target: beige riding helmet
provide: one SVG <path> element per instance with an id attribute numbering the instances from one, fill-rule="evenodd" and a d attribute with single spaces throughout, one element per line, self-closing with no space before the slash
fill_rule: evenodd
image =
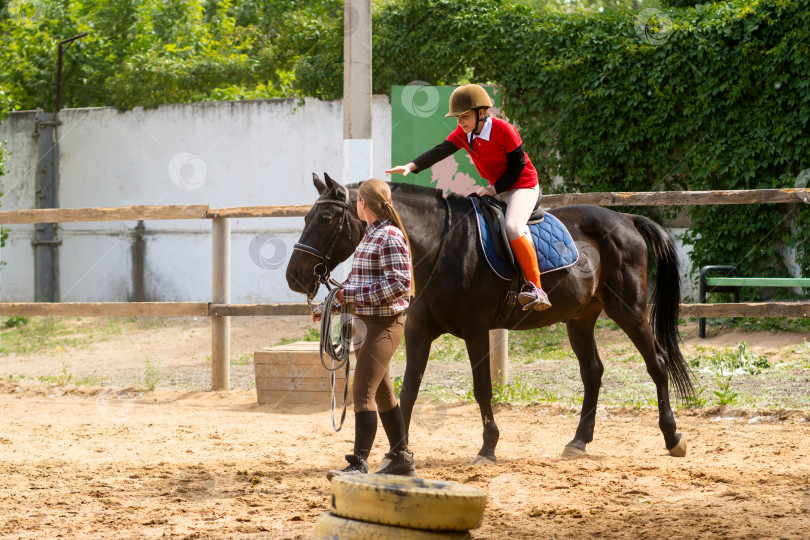
<path id="1" fill-rule="evenodd" d="M 483 107 L 488 108 L 494 106 L 490 97 L 484 88 L 476 84 L 466 84 L 455 89 L 452 93 L 449 102 L 449 112 L 444 117 L 457 117 L 471 110 Z"/>

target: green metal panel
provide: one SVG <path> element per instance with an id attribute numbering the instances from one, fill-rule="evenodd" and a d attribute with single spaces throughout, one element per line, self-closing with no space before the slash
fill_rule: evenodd
<path id="1" fill-rule="evenodd" d="M 456 87 L 443 87 L 415 84 L 404 86 L 394 86 L 392 92 L 392 166 L 404 165 L 441 142 L 456 128 L 456 119 L 443 117 L 447 113 L 450 95 Z M 481 178 L 467 152 L 462 149 L 451 156 L 427 170 L 404 177 L 400 175 L 392 175 L 391 180 L 395 182 L 402 182 L 432 187 L 463 194 L 472 193 L 478 185 L 487 185 L 486 181 Z M 492 116 L 499 116 L 502 99 L 502 93 L 500 87 L 485 87 L 496 106 L 489 111 Z"/>
<path id="2" fill-rule="evenodd" d="M 706 279 L 706 284 L 710 286 L 736 286 L 759 287 L 810 287 L 810 278 L 749 278 L 743 277 L 739 278 L 731 277 L 710 277 Z"/>

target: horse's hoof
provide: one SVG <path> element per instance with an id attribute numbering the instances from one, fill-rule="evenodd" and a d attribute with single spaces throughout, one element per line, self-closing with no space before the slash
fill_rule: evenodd
<path id="1" fill-rule="evenodd" d="M 586 450 L 571 445 L 567 445 L 564 449 L 561 455 L 564 458 L 575 458 L 586 454 Z"/>
<path id="2" fill-rule="evenodd" d="M 493 457 L 484 456 L 479 454 L 471 461 L 471 465 L 497 465 L 497 458 Z"/>
<path id="3" fill-rule="evenodd" d="M 668 449 L 670 454 L 675 457 L 685 457 L 687 450 L 684 436 L 681 436 L 679 442 L 672 448 Z"/>

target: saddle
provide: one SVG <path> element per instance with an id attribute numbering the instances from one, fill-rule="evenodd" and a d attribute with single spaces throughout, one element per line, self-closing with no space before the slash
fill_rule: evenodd
<path id="1" fill-rule="evenodd" d="M 506 204 L 492 197 L 486 196 L 481 198 L 482 206 L 482 214 L 489 230 L 493 232 L 493 245 L 496 255 L 503 260 L 508 261 L 513 267 L 517 267 L 506 232 L 505 223 L 505 216 Z M 538 192 L 538 198 L 527 223 L 529 225 L 541 223 L 545 220 L 545 211 L 541 206 L 542 192 Z"/>
<path id="2" fill-rule="evenodd" d="M 498 316 L 499 320 L 506 320 L 513 311 L 516 323 L 520 313 L 515 308 L 518 294 L 522 286 L 523 276 L 515 259 L 506 233 L 504 221 L 505 204 L 490 197 L 479 198 L 474 196 L 470 198 L 474 210 L 480 245 L 485 259 L 490 268 L 498 277 L 511 283 L 500 312 Z M 527 223 L 537 252 L 538 264 L 541 274 L 573 266 L 578 262 L 579 254 L 576 245 L 565 225 L 551 213 L 546 214 L 539 204 L 540 196 Z"/>

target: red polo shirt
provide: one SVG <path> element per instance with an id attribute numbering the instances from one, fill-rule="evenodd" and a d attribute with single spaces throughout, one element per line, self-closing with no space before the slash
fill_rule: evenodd
<path id="1" fill-rule="evenodd" d="M 471 157 L 480 175 L 492 185 L 503 175 L 507 167 L 507 153 L 512 152 L 523 143 L 515 127 L 502 119 L 489 117 L 485 123 L 480 135 L 474 136 L 471 148 L 468 142 L 468 136 L 459 125 L 446 139 L 460 149 L 465 149 Z M 509 190 L 521 188 L 532 188 L 538 184 L 538 177 L 537 172 L 526 153 L 525 158 L 526 164 L 518 180 Z"/>

